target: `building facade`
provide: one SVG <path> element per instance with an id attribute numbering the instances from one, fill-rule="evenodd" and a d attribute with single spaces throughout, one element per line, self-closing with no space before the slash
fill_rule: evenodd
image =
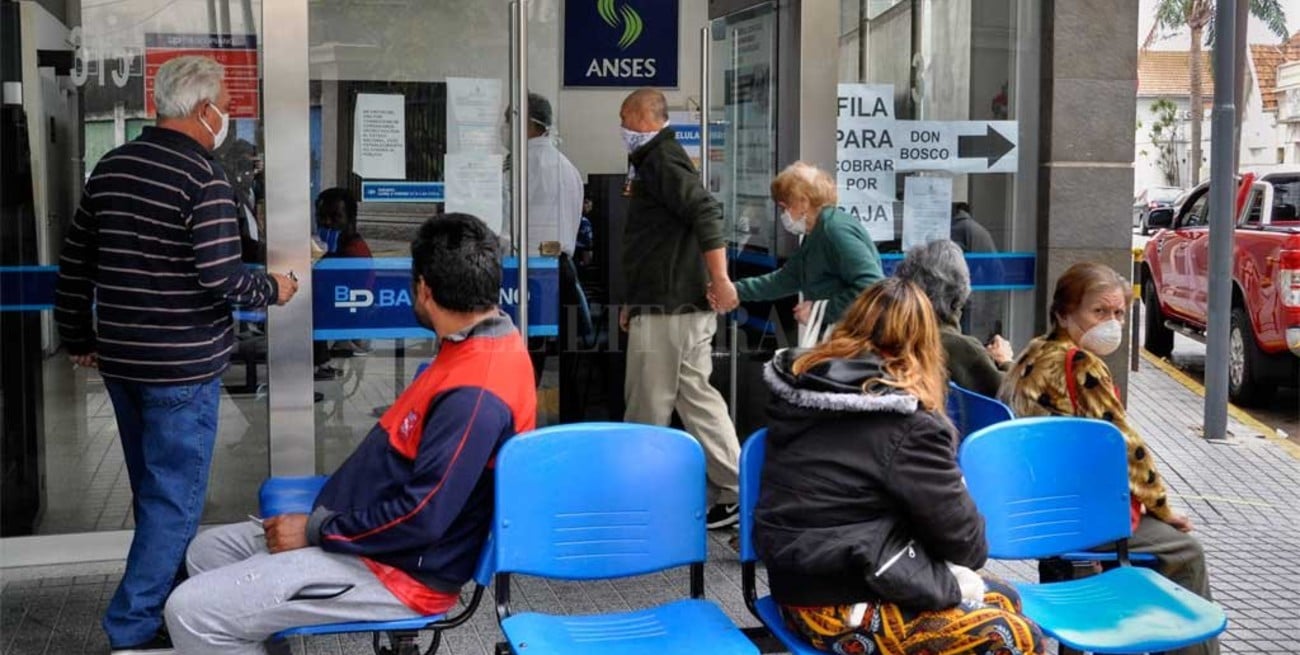
<path id="1" fill-rule="evenodd" d="M 424 2 L 420 0 L 173 0 L 3 0 L 4 218 L 0 238 L 3 422 L 5 566 L 122 557 L 130 537 L 130 497 L 110 405 L 96 372 L 71 368 L 53 329 L 45 290 L 82 183 L 100 156 L 153 121 L 147 93 L 158 64 L 181 52 L 206 53 L 226 63 L 229 85 L 238 90 L 231 137 L 216 156 L 247 203 L 250 224 L 272 270 L 294 270 L 304 282 L 297 299 L 277 312 L 237 314 L 240 347 L 223 379 L 221 425 L 204 521 L 231 522 L 255 510 L 257 485 L 269 475 L 330 472 L 431 353 L 430 335 L 413 329 L 402 301 L 409 241 L 420 221 L 440 211 L 473 211 L 506 236 L 519 229 L 514 189 L 526 159 L 508 156 L 520 125 L 511 99 L 538 92 L 554 106 L 553 137 L 587 180 L 597 253 L 584 278 L 597 318 L 596 352 L 618 360 L 617 329 L 608 327 L 620 294 L 618 267 L 626 161 L 618 125 L 620 102 L 631 89 L 649 84 L 666 90 L 678 139 L 700 159 L 707 185 L 725 207 L 734 277 L 770 271 L 798 246 L 782 231 L 766 185 L 779 169 L 800 158 L 837 172 L 842 205 L 864 220 L 890 268 L 908 245 L 949 233 L 953 203 L 965 203 L 996 244 L 993 252 L 968 252 L 977 289 L 965 327 L 980 338 L 999 332 L 1019 347 L 1045 328 L 1052 283 L 1073 262 L 1096 259 L 1128 273 L 1134 149 L 1137 3 L 1120 0 L 655 0 L 566 0 Z M 760 424 L 763 401 L 756 365 L 789 340 L 791 302 L 748 305 L 725 321 L 716 345 L 718 379 L 744 431 Z M 311 260 L 314 194 L 337 186 L 360 199 L 359 225 L 375 257 L 364 264 Z M 562 371 L 557 394 L 578 400 L 578 419 L 621 417 L 620 398 Z M 529 304 L 545 305 L 547 262 L 531 260 Z M 313 342 L 325 342 L 340 375 L 314 380 Z M 548 334 L 564 318 L 528 311 L 533 334 Z M 518 303 L 518 289 L 502 289 L 505 304 Z M 1123 382 L 1123 354 L 1111 366 Z"/>

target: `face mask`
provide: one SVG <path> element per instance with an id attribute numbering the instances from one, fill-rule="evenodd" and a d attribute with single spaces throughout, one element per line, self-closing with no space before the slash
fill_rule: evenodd
<path id="1" fill-rule="evenodd" d="M 337 252 L 341 235 L 341 231 L 336 229 L 328 228 L 320 228 L 317 235 L 319 239 L 324 246 L 326 253 L 332 253 Z"/>
<path id="2" fill-rule="evenodd" d="M 1092 327 L 1080 339 L 1079 346 L 1088 351 L 1103 357 L 1109 355 L 1119 348 L 1123 338 L 1123 326 L 1117 319 L 1109 319 Z"/>
<path id="3" fill-rule="evenodd" d="M 787 231 L 795 235 L 803 235 L 806 231 L 806 223 L 800 219 L 796 219 L 790 214 L 788 210 L 782 210 L 780 214 L 780 219 L 783 226 Z"/>
<path id="4" fill-rule="evenodd" d="M 633 152 L 656 136 L 659 131 L 651 132 L 638 132 L 625 128 L 621 128 L 623 141 L 626 149 L 629 153 Z"/>
<path id="5" fill-rule="evenodd" d="M 220 147 L 228 135 L 230 121 L 228 115 L 224 113 L 214 105 L 211 105 L 213 110 L 222 118 L 222 125 L 219 131 L 215 131 L 201 116 L 199 120 L 214 138 L 214 143 L 211 149 L 214 151 Z"/>

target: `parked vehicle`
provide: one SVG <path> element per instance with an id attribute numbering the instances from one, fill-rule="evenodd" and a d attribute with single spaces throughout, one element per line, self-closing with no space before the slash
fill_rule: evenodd
<path id="1" fill-rule="evenodd" d="M 1145 236 L 1149 234 L 1152 227 L 1160 227 L 1154 224 L 1149 224 L 1148 217 L 1153 210 L 1174 208 L 1175 203 L 1184 192 L 1182 188 L 1172 187 L 1148 187 L 1135 196 L 1133 207 L 1133 227 L 1139 229 L 1141 235 Z"/>
<path id="2" fill-rule="evenodd" d="M 1236 214 L 1232 269 L 1233 295 L 1231 300 L 1229 394 L 1234 403 L 1255 405 L 1270 400 L 1276 387 L 1300 385 L 1300 216 L 1300 170 L 1271 173 L 1257 178 L 1253 173 L 1240 177 L 1235 203 Z M 1190 191 L 1177 208 L 1172 228 L 1159 232 L 1146 246 L 1141 278 L 1146 318 L 1145 348 L 1157 356 L 1167 356 L 1172 351 L 1174 330 L 1203 341 L 1208 315 L 1209 219 L 1207 182 Z"/>

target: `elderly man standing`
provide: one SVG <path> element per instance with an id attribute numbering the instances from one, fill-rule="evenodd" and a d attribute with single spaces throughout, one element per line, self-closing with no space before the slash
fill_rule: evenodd
<path id="1" fill-rule="evenodd" d="M 207 57 L 179 57 L 164 64 L 156 73 L 154 97 L 159 119 L 156 127 L 147 127 L 139 138 L 104 155 L 88 180 L 61 252 L 55 314 L 61 338 L 75 365 L 99 368 L 113 405 L 133 496 L 135 531 L 122 580 L 110 602 L 103 624 L 114 653 L 166 652 L 172 646 L 163 627 L 163 609 L 199 523 L 217 429 L 220 381 L 233 345 L 232 303 L 249 308 L 287 302 L 298 289 L 292 276 L 253 272 L 242 264 L 238 209 L 231 183 L 211 154 L 230 132 L 229 97 L 222 66 Z"/>
<path id="2" fill-rule="evenodd" d="M 721 308 L 733 307 L 738 303 L 736 288 L 728 277 L 721 207 L 705 188 L 691 160 L 668 127 L 667 101 L 661 92 L 643 88 L 627 96 L 620 111 L 624 141 L 629 154 L 629 203 L 625 228 L 623 258 L 627 292 L 626 306 L 620 311 L 620 324 L 629 334 L 625 388 L 625 421 L 667 426 L 675 408 L 686 427 L 704 446 L 712 506 L 706 519 L 710 529 L 722 528 L 737 523 L 738 441 L 723 397 L 710 383 L 712 344 L 718 321 L 711 309 L 710 294 Z"/>

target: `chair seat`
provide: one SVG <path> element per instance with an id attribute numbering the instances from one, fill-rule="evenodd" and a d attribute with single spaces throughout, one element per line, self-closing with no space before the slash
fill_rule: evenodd
<path id="1" fill-rule="evenodd" d="M 514 652 L 535 655 L 554 653 L 569 655 L 584 653 L 616 653 L 620 655 L 648 655 L 709 653 L 713 655 L 758 655 L 759 651 L 712 601 L 687 599 L 648 609 L 628 612 L 594 615 L 550 615 L 534 613 L 522 613 L 511 616 L 501 622 L 501 627 Z"/>
<path id="2" fill-rule="evenodd" d="M 788 628 L 779 610 L 777 603 L 769 595 L 756 600 L 755 607 L 758 616 L 766 628 L 794 655 L 821 655 L 822 651 L 816 650 L 797 634 Z"/>
<path id="3" fill-rule="evenodd" d="M 1123 653 L 1164 651 L 1202 642 L 1222 632 L 1226 626 L 1226 617 L 1221 608 L 1180 587 L 1152 570 L 1132 567 L 1123 567 L 1081 580 L 1045 584 L 1013 583 L 1022 596 L 1024 614 L 1037 622 L 1044 631 L 1070 647 L 1096 653 Z"/>
<path id="4" fill-rule="evenodd" d="M 271 640 L 276 641 L 299 635 L 305 636 L 350 633 L 358 633 L 404 631 L 416 631 L 425 629 L 432 623 L 446 619 L 446 614 L 438 614 L 391 621 L 358 622 L 336 623 L 296 627 L 281 631 L 272 636 Z"/>

